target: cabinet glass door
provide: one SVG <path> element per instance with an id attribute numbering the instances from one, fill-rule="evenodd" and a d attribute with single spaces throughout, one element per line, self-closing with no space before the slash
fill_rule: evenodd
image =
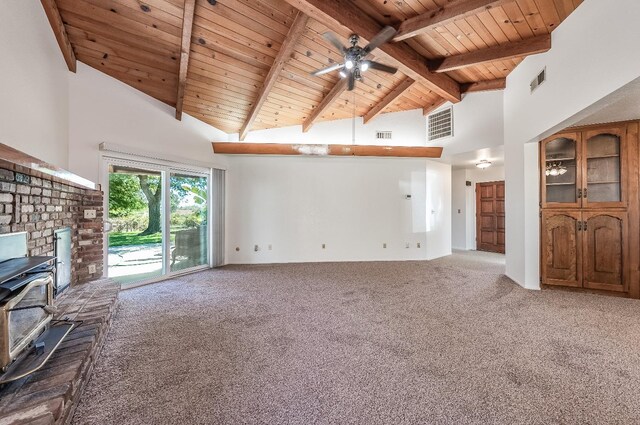
<path id="1" fill-rule="evenodd" d="M 579 134 L 565 134 L 556 136 L 543 142 L 542 147 L 542 174 L 541 179 L 543 187 L 542 194 L 542 203 L 546 206 L 556 206 L 564 208 L 571 207 L 577 207 L 581 204 L 578 195 L 578 185 L 580 181 L 580 169 L 578 165 L 579 149 Z"/>
<path id="2" fill-rule="evenodd" d="M 613 129 L 590 132 L 585 134 L 586 163 L 585 178 L 583 185 L 583 205 L 607 207 L 623 206 L 623 169 L 623 151 L 621 131 Z"/>

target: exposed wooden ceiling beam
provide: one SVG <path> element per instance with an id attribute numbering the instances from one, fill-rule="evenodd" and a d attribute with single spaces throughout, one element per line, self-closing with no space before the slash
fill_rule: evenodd
<path id="1" fill-rule="evenodd" d="M 445 5 L 436 10 L 429 11 L 406 20 L 399 26 L 398 31 L 393 41 L 399 41 L 407 39 L 423 33 L 437 26 L 443 26 L 456 20 L 476 15 L 481 12 L 513 1 L 514 0 L 458 0 Z"/>
<path id="2" fill-rule="evenodd" d="M 182 116 L 184 98 L 186 86 L 189 61 L 191 41 L 196 0 L 185 0 L 184 7 L 180 60 L 178 82 L 178 86 L 176 102 L 176 119 L 181 120 Z"/>
<path id="3" fill-rule="evenodd" d="M 551 49 L 551 35 L 547 34 L 507 44 L 495 46 L 463 54 L 448 57 L 437 61 L 433 61 L 431 66 L 434 71 L 439 73 L 451 71 L 471 66 L 497 61 L 506 60 L 529 55 L 546 52 Z"/>
<path id="4" fill-rule="evenodd" d="M 297 16 L 292 24 L 282 45 L 258 94 L 257 98 L 250 111 L 240 131 L 240 140 L 244 140 L 248 132 L 256 119 L 261 109 L 268 97 L 271 90 L 275 84 L 282 69 L 293 53 L 296 45 L 305 32 L 308 16 L 301 12 L 298 12 Z"/>
<path id="5" fill-rule="evenodd" d="M 213 142 L 212 145 L 215 154 L 252 155 L 301 155 L 324 156 L 366 156 L 375 157 L 440 158 L 442 153 L 443 147 L 393 146 L 355 145 L 309 144 L 253 143 Z"/>
<path id="6" fill-rule="evenodd" d="M 364 125 L 373 119 L 378 115 L 388 106 L 395 100 L 399 97 L 415 83 L 415 80 L 409 77 L 407 77 L 402 81 L 388 94 L 370 110 L 363 116 Z"/>
<path id="7" fill-rule="evenodd" d="M 351 31 L 369 41 L 384 27 L 364 12 L 351 0 L 285 0 L 290 4 L 334 31 L 341 28 L 345 31 Z M 402 72 L 415 80 L 424 82 L 431 90 L 450 101 L 457 102 L 461 100 L 460 88 L 459 84 L 448 76 L 435 74 L 430 71 L 424 57 L 406 43 L 386 43 L 376 50 L 376 55 L 393 60 Z"/>
<path id="8" fill-rule="evenodd" d="M 63 22 L 56 4 L 54 0 L 41 0 L 41 2 L 57 41 L 69 70 L 75 73 L 76 71 L 76 58 Z"/>
<path id="9" fill-rule="evenodd" d="M 502 90 L 506 88 L 506 78 L 500 78 L 498 79 L 481 81 L 472 83 L 466 83 L 461 85 L 462 93 L 476 92 L 498 90 Z"/>
<path id="10" fill-rule="evenodd" d="M 332 105 L 335 101 L 347 88 L 347 78 L 341 78 L 326 96 L 322 100 L 316 108 L 312 112 L 309 117 L 305 119 L 302 126 L 303 128 L 303 132 L 308 132 L 315 122 L 322 114 L 326 110 Z"/>
<path id="11" fill-rule="evenodd" d="M 435 101 L 424 107 L 423 108 L 423 115 L 427 116 L 429 114 L 437 109 L 441 106 L 445 104 L 447 101 L 446 99 L 439 99 Z"/>

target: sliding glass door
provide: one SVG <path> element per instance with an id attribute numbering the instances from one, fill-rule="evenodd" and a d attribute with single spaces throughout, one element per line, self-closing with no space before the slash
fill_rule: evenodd
<path id="1" fill-rule="evenodd" d="M 171 210 L 170 228 L 171 240 L 171 252 L 170 271 L 177 271 L 208 264 L 208 236 L 209 232 L 208 219 L 208 202 L 209 198 L 208 191 L 208 178 L 191 174 L 179 173 L 171 173 L 170 178 Z"/>
<path id="2" fill-rule="evenodd" d="M 107 177 L 105 187 L 107 202 L 107 276 L 123 284 L 135 284 L 155 280 L 168 275 L 206 267 L 210 265 L 209 246 L 209 185 L 209 173 L 118 159 L 106 159 Z"/>
<path id="3" fill-rule="evenodd" d="M 111 230 L 107 235 L 108 245 L 108 276 L 123 284 L 161 277 L 164 271 L 163 258 L 163 180 L 163 171 L 133 164 L 129 165 L 110 164 L 108 172 L 108 208 L 107 219 L 111 226 Z"/>

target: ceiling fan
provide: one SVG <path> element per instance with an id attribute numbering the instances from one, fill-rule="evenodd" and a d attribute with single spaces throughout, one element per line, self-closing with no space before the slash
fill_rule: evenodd
<path id="1" fill-rule="evenodd" d="M 355 34 L 351 35 L 349 39 L 350 47 L 343 46 L 337 36 L 329 31 L 322 35 L 326 40 L 335 46 L 344 57 L 344 63 L 335 64 L 311 73 L 311 75 L 316 76 L 339 70 L 341 78 L 348 78 L 348 90 L 353 91 L 356 81 L 363 81 L 363 73 L 370 69 L 376 70 L 392 74 L 396 73 L 398 69 L 372 60 L 366 59 L 372 51 L 393 38 L 397 31 L 393 27 L 387 26 L 371 39 L 367 46 L 361 48 L 358 44 L 359 40 L 359 36 Z"/>

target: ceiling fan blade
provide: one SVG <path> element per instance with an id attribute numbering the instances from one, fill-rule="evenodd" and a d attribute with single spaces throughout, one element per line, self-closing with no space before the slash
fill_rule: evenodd
<path id="1" fill-rule="evenodd" d="M 350 72 L 348 76 L 348 91 L 352 91 L 355 87 L 355 76 L 353 72 Z"/>
<path id="2" fill-rule="evenodd" d="M 368 53 L 372 51 L 376 48 L 392 39 L 396 33 L 396 29 L 390 26 L 386 26 L 376 35 L 371 39 L 368 45 L 363 48 Z"/>
<path id="3" fill-rule="evenodd" d="M 322 35 L 326 40 L 336 47 L 341 54 L 345 53 L 347 49 L 342 44 L 336 35 L 331 32 L 326 32 Z"/>
<path id="4" fill-rule="evenodd" d="M 311 75 L 316 76 L 322 75 L 334 71 L 344 68 L 344 64 L 340 64 L 338 63 L 322 69 L 312 72 Z"/>
<path id="5" fill-rule="evenodd" d="M 373 61 L 369 61 L 369 68 L 388 73 L 393 74 L 397 73 L 397 68 L 385 65 L 381 63 Z"/>

